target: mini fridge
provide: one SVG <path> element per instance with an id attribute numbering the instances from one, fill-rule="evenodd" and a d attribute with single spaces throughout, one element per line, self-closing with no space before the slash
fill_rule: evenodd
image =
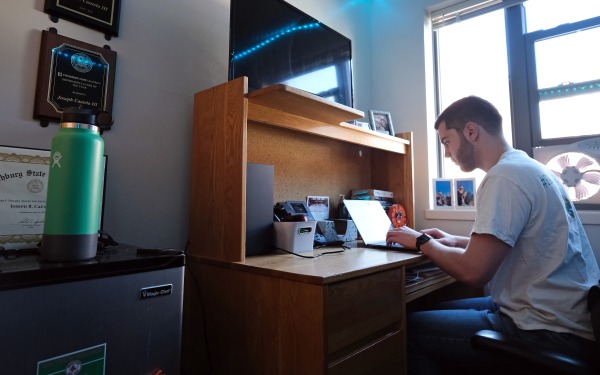
<path id="1" fill-rule="evenodd" d="M 178 375 L 180 371 L 183 283 L 185 258 L 182 251 L 139 251 L 135 246 L 120 246 L 100 250 L 93 260 L 76 263 L 43 263 L 37 254 L 28 255 L 23 251 L 0 251 L 0 374 L 20 375 L 29 374 L 51 374 L 90 375 L 103 374 Z"/>

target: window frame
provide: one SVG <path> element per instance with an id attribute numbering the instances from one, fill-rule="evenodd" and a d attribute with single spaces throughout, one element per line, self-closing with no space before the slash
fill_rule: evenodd
<path id="1" fill-rule="evenodd" d="M 527 77 L 529 89 L 528 94 L 528 100 L 530 111 L 530 121 L 531 135 L 530 148 L 543 146 L 562 145 L 598 137 L 600 133 L 582 136 L 564 137 L 547 139 L 543 139 L 541 135 L 541 124 L 539 108 L 539 100 L 536 63 L 535 54 L 535 42 L 542 40 L 558 37 L 593 28 L 600 28 L 600 16 L 571 23 L 563 24 L 547 30 L 540 30 L 524 34 L 525 49 L 527 65 Z"/>
<path id="2" fill-rule="evenodd" d="M 541 146 L 566 145 L 586 139 L 598 138 L 600 133 L 574 137 L 545 139 L 541 139 L 541 128 L 539 110 L 539 102 L 536 65 L 534 57 L 534 43 L 538 40 L 562 35 L 600 26 L 600 16 L 561 25 L 545 30 L 537 30 L 527 34 L 526 27 L 526 9 L 523 1 L 513 0 L 504 0 L 505 25 L 507 52 L 509 90 L 511 113 L 513 147 L 523 151 L 533 158 L 533 148 Z M 439 94 L 439 42 L 437 30 L 444 25 L 432 29 L 434 66 L 435 103 L 436 117 L 441 113 Z M 434 176 L 447 178 L 451 176 L 443 176 L 443 157 L 444 153 L 440 143 L 436 141 L 437 163 L 437 171 Z M 575 207 L 579 210 L 600 210 L 600 204 L 575 203 Z M 483 9 L 471 16 L 477 16 L 486 13 Z M 499 7 L 490 7 L 489 11 L 497 10 Z"/>

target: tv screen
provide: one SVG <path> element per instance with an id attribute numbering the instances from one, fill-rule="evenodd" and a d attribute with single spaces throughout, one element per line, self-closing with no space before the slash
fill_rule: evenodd
<path id="1" fill-rule="evenodd" d="M 321 23 L 317 20 L 282 0 L 231 0 L 229 80 L 247 75 L 250 92 L 274 84 L 285 84 L 320 96 L 353 108 L 351 57 L 351 40 Z"/>

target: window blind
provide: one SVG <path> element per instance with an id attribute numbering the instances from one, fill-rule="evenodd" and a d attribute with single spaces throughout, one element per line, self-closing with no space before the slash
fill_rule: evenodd
<path id="1" fill-rule="evenodd" d="M 453 5 L 437 10 L 431 12 L 432 27 L 434 30 L 447 25 L 451 24 L 489 12 L 499 9 L 505 8 L 525 2 L 527 0 L 465 0 Z"/>

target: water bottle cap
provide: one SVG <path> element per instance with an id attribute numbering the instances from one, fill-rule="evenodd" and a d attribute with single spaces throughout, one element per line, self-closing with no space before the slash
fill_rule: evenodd
<path id="1" fill-rule="evenodd" d="M 96 111 L 91 109 L 83 108 L 64 108 L 61 118 L 61 123 L 77 123 L 90 124 L 95 125 L 96 121 Z"/>

